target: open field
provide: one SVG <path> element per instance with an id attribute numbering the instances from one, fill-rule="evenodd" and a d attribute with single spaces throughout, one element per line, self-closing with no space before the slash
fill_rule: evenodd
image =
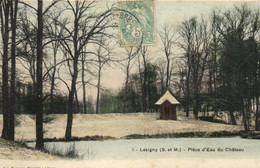
<path id="1" fill-rule="evenodd" d="M 102 136 L 109 136 L 117 138 L 121 138 L 128 135 L 135 134 L 144 135 L 180 133 L 187 132 L 205 132 L 228 131 L 236 131 L 243 130 L 243 126 L 235 126 L 224 124 L 215 123 L 191 119 L 187 119 L 183 114 L 177 114 L 179 120 L 175 121 L 163 120 L 159 120 L 159 113 L 129 113 L 127 114 L 75 114 L 74 116 L 73 123 L 72 136 L 76 137 L 95 136 L 95 135 Z M 16 116 L 19 123 L 15 130 L 15 139 L 18 141 L 31 141 L 35 140 L 35 119 L 30 115 L 19 115 Z M 64 138 L 65 132 L 67 117 L 65 114 L 54 114 L 48 116 L 50 122 L 44 123 L 45 138 Z M 0 133 L 2 130 L 2 116 L 0 116 Z"/>

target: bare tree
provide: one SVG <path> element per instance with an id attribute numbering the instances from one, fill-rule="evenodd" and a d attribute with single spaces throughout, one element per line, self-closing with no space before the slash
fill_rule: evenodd
<path id="1" fill-rule="evenodd" d="M 59 63 L 57 61 L 57 57 L 59 49 L 61 46 L 61 38 L 64 31 L 63 27 L 60 27 L 58 23 L 58 20 L 60 20 L 62 12 L 60 12 L 57 10 L 52 10 L 52 11 L 48 13 L 47 17 L 48 17 L 45 22 L 47 25 L 45 30 L 47 35 L 46 35 L 50 40 L 50 44 L 53 51 L 53 55 L 51 65 L 48 69 L 52 69 L 50 73 L 51 73 L 50 76 L 51 83 L 50 88 L 50 112 L 54 110 L 54 98 L 55 82 L 57 70 L 57 67 Z"/>
<path id="2" fill-rule="evenodd" d="M 122 113 L 126 113 L 128 110 L 128 103 L 127 99 L 129 90 L 128 86 L 129 82 L 130 71 L 132 67 L 133 66 L 132 61 L 136 56 L 139 52 L 140 51 L 140 47 L 136 47 L 133 46 L 129 47 L 125 47 L 127 57 L 121 65 L 123 65 L 123 69 L 126 76 L 125 80 L 124 91 L 124 95 L 123 99 L 124 101 L 123 106 Z"/>
<path id="3" fill-rule="evenodd" d="M 183 22 L 179 32 L 181 36 L 183 41 L 180 45 L 186 52 L 186 56 L 188 60 L 187 62 L 188 64 L 188 75 L 186 80 L 188 83 L 188 87 L 190 82 L 189 76 L 190 74 L 192 78 L 193 90 L 193 111 L 195 118 L 198 118 L 198 114 L 200 103 L 200 92 L 202 88 L 202 82 L 204 75 L 206 65 L 208 56 L 209 56 L 210 40 L 211 39 L 209 31 L 207 24 L 203 18 L 202 18 L 200 22 L 197 18 L 193 17 L 187 21 Z M 185 88 L 188 89 L 190 88 Z M 186 114 L 187 116 L 187 111 Z"/>
<path id="4" fill-rule="evenodd" d="M 156 64 L 158 68 L 157 68 L 159 76 L 160 86 L 160 94 L 163 95 L 165 91 L 165 81 L 164 83 L 166 74 L 165 69 L 167 63 L 166 62 L 166 61 L 160 58 L 158 60 L 157 58 Z"/>
<path id="5" fill-rule="evenodd" d="M 175 75 L 177 79 L 176 79 L 174 83 L 175 83 L 176 87 L 178 90 L 177 94 L 179 98 L 180 97 L 186 96 L 185 95 L 185 82 L 186 70 L 187 72 L 186 68 L 187 68 L 185 64 L 182 60 L 178 60 L 176 63 L 177 69 L 176 75 Z"/>
<path id="6" fill-rule="evenodd" d="M 148 60 L 147 56 L 148 46 L 142 46 L 140 50 L 140 54 L 139 56 L 138 54 L 138 63 L 140 82 L 141 87 L 142 101 L 142 110 L 143 112 L 147 112 L 148 109 L 147 104 L 147 66 Z M 140 57 L 141 54 L 142 60 L 142 64 L 140 58 Z M 142 71 L 142 67 L 143 69 L 143 74 Z"/>
<path id="7" fill-rule="evenodd" d="M 96 114 L 98 114 L 100 109 L 99 104 L 100 100 L 100 96 L 101 80 L 101 72 L 104 66 L 105 65 L 109 63 L 110 59 L 110 51 L 109 44 L 105 38 L 103 37 L 105 36 L 101 36 L 99 41 L 98 42 L 98 46 L 96 50 L 97 61 L 98 65 L 98 72 L 97 76 L 98 80 L 97 87 L 97 91 L 96 108 Z"/>
<path id="8" fill-rule="evenodd" d="M 33 15 L 35 11 L 25 5 L 21 6 L 21 10 L 19 10 L 18 16 L 18 20 L 19 22 L 17 26 L 17 36 L 19 43 L 17 47 L 17 56 L 18 54 L 17 60 L 19 64 L 23 67 L 23 73 L 25 70 L 28 71 L 29 77 L 31 78 L 33 89 L 33 94 L 37 93 L 36 92 L 36 51 L 37 47 L 36 42 L 37 28 L 36 24 L 33 20 L 33 19 L 27 16 Z"/>
<path id="9" fill-rule="evenodd" d="M 1 29 L 3 45 L 2 64 L 2 91 L 3 103 L 2 107 L 3 115 L 3 125 L 2 138 L 11 140 L 12 137 L 9 136 L 10 130 L 10 115 L 9 110 L 10 106 L 9 97 L 9 91 L 8 82 L 9 78 L 8 71 L 8 52 L 9 32 L 9 21 L 10 11 L 10 7 L 12 4 L 12 2 L 7 0 L 3 0 L 5 1 L 0 1 L 0 5 L 1 25 Z"/>
<path id="10" fill-rule="evenodd" d="M 179 32 L 178 32 L 183 39 L 184 45 L 183 43 L 179 43 L 179 46 L 186 52 L 185 55 L 186 59 L 187 57 L 186 66 L 184 67 L 188 67 L 186 69 L 186 75 L 185 84 L 184 95 L 185 99 L 184 110 L 186 114 L 186 117 L 189 117 L 189 113 L 190 109 L 189 110 L 190 102 L 189 104 L 190 98 L 190 83 L 191 65 L 190 57 L 191 53 L 191 49 L 192 31 L 191 25 L 188 21 L 182 23 L 182 27 L 179 28 Z"/>
<path id="11" fill-rule="evenodd" d="M 73 103 L 76 87 L 79 69 L 78 70 L 79 57 L 85 52 L 83 47 L 90 43 L 96 43 L 96 37 L 101 34 L 108 35 L 103 31 L 106 29 L 112 27 L 112 20 L 114 8 L 112 7 L 101 13 L 96 13 L 95 8 L 97 4 L 93 0 L 92 2 L 84 0 L 85 1 L 75 1 L 73 5 L 69 0 L 64 3 L 66 10 L 71 12 L 71 22 L 67 22 L 67 24 L 61 23 L 60 24 L 65 30 L 61 44 L 63 48 L 68 54 L 70 58 L 72 66 L 72 76 L 68 102 L 68 111 L 67 124 L 65 136 L 66 140 L 70 140 L 71 138 L 72 123 L 73 117 Z"/>
<path id="12" fill-rule="evenodd" d="M 216 16 L 217 11 L 213 10 L 212 14 L 211 15 L 211 32 L 212 38 L 211 47 L 211 51 L 208 63 L 209 79 L 209 93 L 211 97 L 214 97 L 214 110 L 216 114 L 217 112 L 217 81 L 218 69 L 218 65 L 217 56 L 220 49 L 219 44 L 220 46 L 220 35 L 217 31 L 216 26 L 215 27 L 217 20 L 217 14 Z"/>
<path id="13" fill-rule="evenodd" d="M 87 84 L 91 84 L 89 85 L 93 86 L 95 85 L 90 83 L 91 78 L 97 74 L 94 74 L 94 70 L 97 66 L 97 65 L 93 63 L 93 59 L 92 56 L 97 53 L 87 52 L 87 46 L 84 46 L 83 53 L 81 56 L 81 79 L 83 95 L 83 112 L 84 114 L 88 113 L 87 108 L 86 90 L 86 88 Z M 88 75 L 88 78 L 85 77 Z"/>
<path id="14" fill-rule="evenodd" d="M 164 92 L 169 89 L 169 85 L 170 79 L 169 79 L 171 75 L 170 74 L 170 63 L 172 59 L 171 59 L 173 44 L 174 46 L 174 35 L 172 26 L 171 28 L 164 26 L 162 31 L 158 33 L 163 44 L 163 51 L 165 55 L 167 63 L 166 66 L 166 75 L 165 88 L 166 89 L 161 92 Z"/>

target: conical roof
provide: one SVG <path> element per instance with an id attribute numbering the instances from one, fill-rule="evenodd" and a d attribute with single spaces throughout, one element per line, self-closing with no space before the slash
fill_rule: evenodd
<path id="1" fill-rule="evenodd" d="M 167 90 L 165 94 L 154 104 L 159 105 L 163 104 L 167 99 L 171 104 L 180 104 L 172 94 Z"/>

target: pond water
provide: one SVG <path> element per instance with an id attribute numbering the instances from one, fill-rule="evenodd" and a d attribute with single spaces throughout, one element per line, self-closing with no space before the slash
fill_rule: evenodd
<path id="1" fill-rule="evenodd" d="M 130 159 L 137 159 L 160 158 L 188 158 L 186 157 L 195 158 L 201 157 L 206 158 L 260 158 L 260 140 L 244 139 L 237 137 L 224 137 L 219 138 L 179 138 L 157 139 L 145 139 L 117 140 L 95 141 L 87 141 L 65 142 L 46 142 L 44 147 L 48 150 L 58 150 L 64 153 L 70 149 L 74 147 L 75 151 L 77 152 L 81 159 L 86 160 L 96 160 L 111 159 L 115 160 Z M 27 145 L 30 147 L 34 147 L 36 143 L 28 143 Z"/>

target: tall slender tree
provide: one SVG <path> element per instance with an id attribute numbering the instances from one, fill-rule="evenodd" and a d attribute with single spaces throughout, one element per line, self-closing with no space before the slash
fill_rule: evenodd
<path id="1" fill-rule="evenodd" d="M 37 61 L 36 80 L 36 98 L 35 96 L 36 105 L 36 149 L 40 149 L 40 150 L 44 148 L 43 131 L 43 82 L 42 73 L 43 67 L 42 69 L 43 63 L 43 2 L 42 0 L 38 0 L 37 19 L 38 24 L 37 33 Z"/>
<path id="2" fill-rule="evenodd" d="M 9 76 L 8 59 L 8 55 L 9 31 L 9 25 L 10 9 L 12 2 L 8 0 L 3 0 L 5 1 L 1 1 L 0 5 L 1 25 L 1 29 L 3 45 L 2 65 L 2 91 L 3 103 L 2 107 L 3 115 L 3 125 L 2 138 L 12 140 L 12 136 L 10 136 L 10 113 L 9 88 L 8 84 Z"/>
<path id="3" fill-rule="evenodd" d="M 86 50 L 86 46 L 84 46 L 83 52 L 85 53 L 83 54 L 82 54 L 81 58 L 81 62 L 82 68 L 81 66 L 82 71 L 81 76 L 82 85 L 83 95 L 83 113 L 86 114 L 87 114 L 87 110 L 86 95 L 86 87 L 85 74 L 85 70 L 86 56 L 86 52 L 85 54 Z"/>
<path id="4" fill-rule="evenodd" d="M 50 112 L 54 111 L 54 94 L 56 83 L 57 67 L 60 63 L 57 59 L 60 47 L 61 47 L 61 38 L 64 31 L 63 27 L 60 27 L 58 23 L 58 20 L 60 20 L 62 12 L 59 11 L 55 9 L 48 13 L 47 18 L 49 19 L 46 19 L 45 24 L 47 25 L 45 29 L 47 38 L 50 39 L 49 43 L 50 43 L 52 51 L 53 51 L 52 57 L 50 70 L 49 70 L 51 74 L 49 75 L 50 77 L 51 82 L 50 87 L 50 109 L 49 107 Z"/>
<path id="5" fill-rule="evenodd" d="M 147 104 L 147 86 L 146 88 L 147 84 L 147 68 L 148 60 L 147 56 L 148 46 L 142 46 L 140 50 L 140 55 L 142 55 L 138 57 L 138 61 L 139 67 L 138 65 L 139 71 L 139 76 L 141 88 L 142 100 L 142 110 L 143 112 L 147 112 L 148 109 Z M 142 69 L 143 67 L 143 71 L 142 73 Z M 141 61 L 142 58 L 142 63 Z M 141 56 L 141 60 L 140 58 Z"/>
<path id="6" fill-rule="evenodd" d="M 129 83 L 130 71 L 133 65 L 132 66 L 132 61 L 136 56 L 138 53 L 140 49 L 140 47 L 138 47 L 135 49 L 136 48 L 132 46 L 130 47 L 125 48 L 127 57 L 125 61 L 125 64 L 123 64 L 124 68 L 124 72 L 126 76 L 125 80 L 124 89 L 123 104 L 122 113 L 126 113 L 128 110 L 128 101 L 127 101 L 129 89 L 128 87 Z"/>
<path id="7" fill-rule="evenodd" d="M 173 47 L 174 43 L 174 35 L 175 35 L 173 31 L 173 27 L 170 27 L 170 28 L 165 25 L 163 28 L 164 29 L 160 32 L 159 33 L 160 38 L 163 44 L 163 49 L 162 49 L 165 55 L 167 64 L 166 65 L 166 77 L 165 86 L 165 90 L 162 91 L 164 92 L 169 89 L 170 75 L 171 77 L 170 71 L 171 57 L 173 53 L 172 52 Z"/>
<path id="8" fill-rule="evenodd" d="M 18 0 L 14 0 L 16 1 L 12 1 L 11 8 L 11 25 L 12 33 L 11 56 L 11 80 L 10 101 L 10 139 L 13 140 L 14 140 L 15 130 L 14 119 L 14 115 L 16 111 L 16 32 L 17 18 L 18 4 Z"/>
<path id="9" fill-rule="evenodd" d="M 100 110 L 100 98 L 101 80 L 102 70 L 105 65 L 109 63 L 110 59 L 110 52 L 109 43 L 107 43 L 107 40 L 101 34 L 100 40 L 96 41 L 98 42 L 97 44 L 98 46 L 96 50 L 98 72 L 97 75 L 98 80 L 97 85 L 97 91 L 96 108 L 96 114 L 98 114 Z"/>

